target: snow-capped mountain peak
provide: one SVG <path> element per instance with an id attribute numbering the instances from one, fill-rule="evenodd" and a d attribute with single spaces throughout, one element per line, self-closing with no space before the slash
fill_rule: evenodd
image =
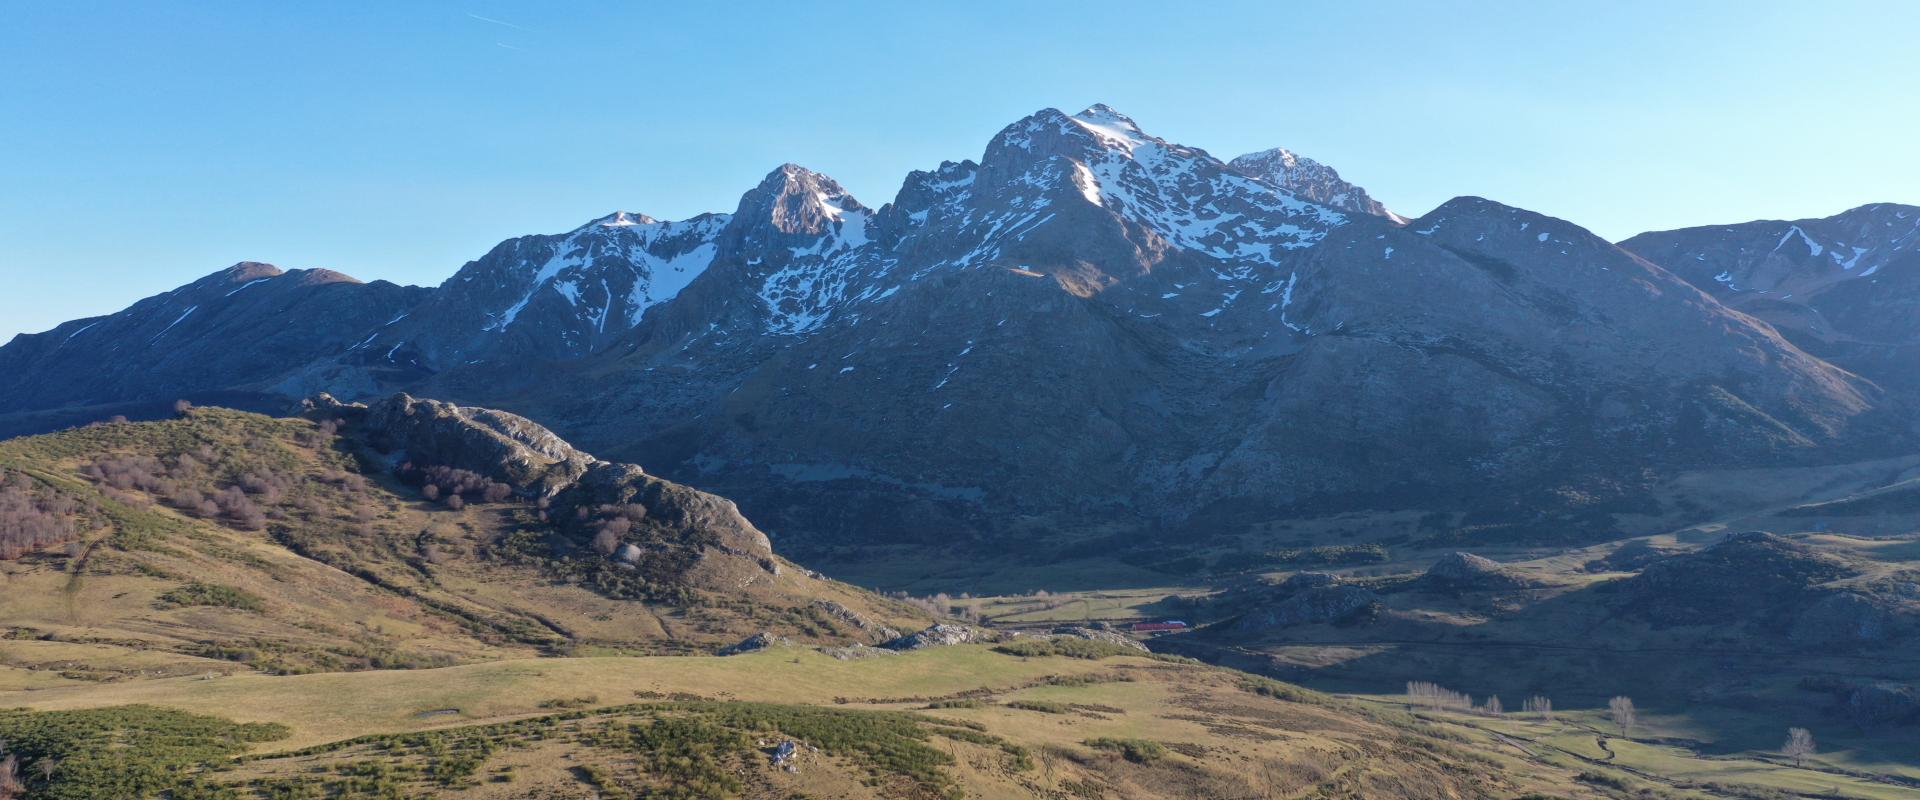
<path id="1" fill-rule="evenodd" d="M 1342 179 L 1337 171 L 1333 168 L 1284 148 L 1273 148 L 1243 155 L 1229 161 L 1229 168 L 1244 175 L 1272 184 L 1306 199 L 1342 210 L 1387 218 L 1397 223 L 1404 223 L 1407 219 L 1388 210 L 1362 188 Z"/>

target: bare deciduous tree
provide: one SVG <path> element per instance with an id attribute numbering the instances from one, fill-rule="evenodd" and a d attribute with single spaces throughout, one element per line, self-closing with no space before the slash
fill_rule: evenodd
<path id="1" fill-rule="evenodd" d="M 1448 710 L 1467 711 L 1473 709 L 1474 703 L 1470 695 L 1452 690 L 1431 682 L 1413 681 L 1407 683 L 1407 691 L 1414 705 L 1421 705 L 1434 710 Z"/>
<path id="2" fill-rule="evenodd" d="M 1505 712 L 1503 703 L 1497 695 L 1493 695 L 1488 697 L 1487 701 L 1483 707 L 1484 712 L 1495 717 L 1503 716 Z"/>
<path id="3" fill-rule="evenodd" d="M 1793 759 L 1796 766 L 1802 765 L 1806 757 L 1816 752 L 1816 747 L 1812 734 L 1806 728 L 1794 727 L 1789 729 L 1787 741 L 1783 745 L 1782 753 Z"/>
<path id="4" fill-rule="evenodd" d="M 1609 715 L 1613 722 L 1620 727 L 1622 737 L 1628 737 L 1633 726 L 1637 723 L 1637 713 L 1634 703 L 1631 698 L 1623 695 L 1613 697 L 1609 702 Z"/>
<path id="5" fill-rule="evenodd" d="M 1534 716 L 1543 721 L 1552 720 L 1552 701 L 1545 696 L 1535 695 L 1526 700 L 1523 707 L 1525 712 Z"/>
<path id="6" fill-rule="evenodd" d="M 0 758 L 0 800 L 13 800 L 24 797 L 27 786 L 20 778 L 18 768 L 19 764 L 17 756 L 9 754 Z"/>

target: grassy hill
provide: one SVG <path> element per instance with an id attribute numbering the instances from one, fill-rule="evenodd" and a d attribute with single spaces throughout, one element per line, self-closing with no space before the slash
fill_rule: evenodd
<path id="1" fill-rule="evenodd" d="M 484 487 L 457 504 L 432 500 L 368 451 L 349 426 L 201 408 L 180 418 L 157 422 L 113 423 L 0 442 L 0 482 L 29 497 L 60 497 L 71 509 L 60 537 L 0 566 L 0 618 L 6 629 L 0 655 L 0 685 L 26 683 L 60 663 L 97 678 L 259 670 L 284 673 L 446 665 L 531 655 L 707 652 L 761 630 L 811 643 L 875 642 L 887 627 L 918 629 L 925 613 L 791 567 L 732 593 L 677 586 L 671 595 L 636 593 L 631 572 L 571 545 L 535 501 L 517 497 L 488 503 Z"/>

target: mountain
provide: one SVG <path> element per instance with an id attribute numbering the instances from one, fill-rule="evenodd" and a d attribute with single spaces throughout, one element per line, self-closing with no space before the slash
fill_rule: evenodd
<path id="1" fill-rule="evenodd" d="M 1388 210 L 1362 188 L 1342 179 L 1335 169 L 1309 158 L 1302 157 L 1284 148 L 1274 148 L 1240 156 L 1228 162 L 1229 167 L 1242 174 L 1268 182 L 1308 200 L 1341 210 L 1381 217 L 1397 222 L 1404 222 L 1405 218 Z"/>
<path id="2" fill-rule="evenodd" d="M 1888 203 L 1862 206 L 1828 218 L 1791 221 L 1763 221 L 1639 234 L 1620 245 L 1668 268 L 1727 305 L 1767 321 L 1806 350 L 1909 397 L 1920 397 L 1920 207 Z"/>
<path id="3" fill-rule="evenodd" d="M 70 321 L 44 333 L 20 335 L 0 349 L 0 408 L 9 411 L 144 401 L 165 401 L 221 390 L 282 397 L 301 394 L 301 373 L 315 361 L 346 349 L 399 319 L 430 294 L 425 290 L 378 281 L 368 283 L 325 269 L 283 271 L 269 264 L 243 262 L 164 294 L 147 298 L 113 315 Z"/>
<path id="4" fill-rule="evenodd" d="M 1794 460 L 1867 449 L 1896 426 L 1873 386 L 1816 359 L 1665 271 L 1565 222 L 1474 198 L 1460 198 L 1407 225 L 1331 210 L 1235 172 L 1203 152 L 1154 138 L 1109 108 L 1072 115 L 1044 110 L 1001 131 L 981 158 L 911 175 L 894 201 L 872 215 L 867 241 L 835 257 L 769 272 L 725 248 L 710 269 L 622 344 L 509 389 L 477 366 L 453 394 L 499 388 L 498 398 L 613 453 L 643 454 L 674 477 L 731 494 L 812 557 L 859 558 L 865 545 L 993 540 L 992 550 L 1056 558 L 1065 531 L 1122 528 L 1182 532 L 1323 508 L 1530 505 L 1526 512 L 1614 502 L 1649 468 Z M 780 286 L 814 286 L 810 302 L 783 307 L 770 301 Z"/>
<path id="5" fill-rule="evenodd" d="M 832 564 L 888 558 L 887 544 L 1042 561 L 1067 557 L 1089 537 L 1122 535 L 1097 551 L 1243 529 L 1251 523 L 1325 511 L 1384 508 L 1466 512 L 1546 536 L 1596 536 L 1648 481 L 1681 469 L 1851 459 L 1902 449 L 1912 436 L 1878 386 L 1823 361 L 1661 267 L 1563 221 L 1477 198 L 1458 198 L 1412 222 L 1320 204 L 1281 184 L 1331 187 L 1299 159 L 1220 159 L 1149 134 L 1116 109 L 1098 105 L 1074 115 L 1046 108 L 999 131 L 980 157 L 909 174 L 892 202 L 871 209 L 828 177 L 791 164 L 775 169 L 730 212 L 670 223 L 619 213 L 562 235 L 510 239 L 433 290 L 398 290 L 394 307 L 356 311 L 362 326 L 286 351 L 233 337 L 185 342 L 275 364 L 270 379 L 205 373 L 205 385 L 374 397 L 400 389 L 517 411 L 608 457 L 644 462 L 668 478 L 732 497 L 797 552 Z M 22 385 L 76 381 L 99 364 L 134 377 L 144 367 L 109 350 L 46 354 L 45 338 L 10 344 L 0 358 L 23 359 Z M 61 397 L 26 397 L 3 408 L 15 412 Z M 185 391 L 176 379 L 140 391 Z"/>

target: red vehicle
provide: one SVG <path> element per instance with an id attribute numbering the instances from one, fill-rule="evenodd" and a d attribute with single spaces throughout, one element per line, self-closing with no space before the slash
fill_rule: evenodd
<path id="1" fill-rule="evenodd" d="M 1176 620 L 1157 622 L 1143 622 L 1133 624 L 1130 629 L 1135 632 L 1161 632 L 1183 630 L 1188 627 L 1187 622 Z"/>

